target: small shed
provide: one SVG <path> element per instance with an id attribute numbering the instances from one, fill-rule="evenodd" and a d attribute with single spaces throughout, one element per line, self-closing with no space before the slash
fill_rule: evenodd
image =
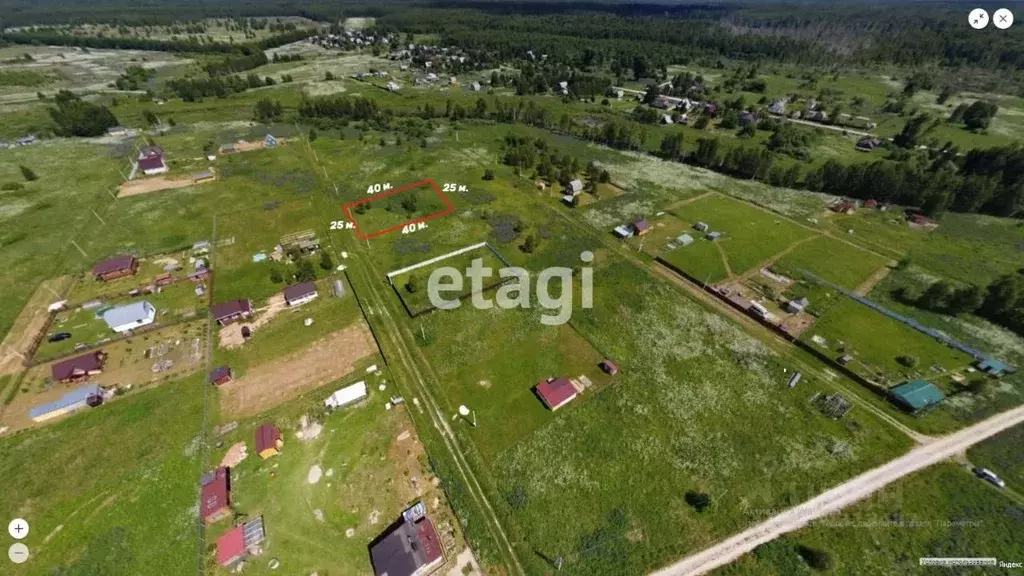
<path id="1" fill-rule="evenodd" d="M 233 372 L 229 366 L 224 365 L 216 368 L 210 372 L 208 380 L 212 384 L 218 386 L 231 381 L 233 378 Z"/>
<path id="2" fill-rule="evenodd" d="M 202 183 L 213 181 L 216 177 L 215 173 L 212 169 L 208 169 L 197 173 L 193 175 L 193 182 L 197 184 Z"/>
<path id="3" fill-rule="evenodd" d="M 924 409 L 942 402 L 945 397 L 941 390 L 932 384 L 922 379 L 917 379 L 889 389 L 889 397 L 892 402 L 912 413 L 918 412 Z"/>
<path id="4" fill-rule="evenodd" d="M 570 194 L 562 196 L 562 200 L 567 206 L 571 207 L 575 206 L 576 196 Z"/>
<path id="5" fill-rule="evenodd" d="M 844 365 L 844 366 L 853 360 L 853 356 L 844 354 L 837 359 L 837 361 L 840 365 Z"/>
<path id="6" fill-rule="evenodd" d="M 801 297 L 799 298 L 790 300 L 786 303 L 785 307 L 788 312 L 793 313 L 798 313 L 803 311 L 809 304 L 809 300 L 805 297 Z"/>
<path id="7" fill-rule="evenodd" d="M 688 234 L 682 234 L 675 239 L 676 244 L 684 247 L 689 245 L 693 243 L 694 241 L 693 237 Z"/>
<path id="8" fill-rule="evenodd" d="M 977 366 L 979 370 L 993 377 L 1000 377 L 1008 373 L 1013 372 L 1013 369 L 1008 365 L 998 360 L 992 359 L 986 359 L 986 360 L 979 362 Z"/>
<path id="9" fill-rule="evenodd" d="M 268 133 L 265 137 L 264 142 L 264 146 L 268 148 L 276 147 L 278 145 L 278 141 L 272 134 Z"/>
<path id="10" fill-rule="evenodd" d="M 715 231 L 707 234 L 706 237 L 709 240 L 714 241 L 721 237 L 723 232 Z"/>
<path id="11" fill-rule="evenodd" d="M 283 296 L 288 306 L 297 306 L 311 301 L 318 297 L 318 292 L 315 283 L 311 282 L 304 282 L 299 284 L 288 286 L 283 291 Z"/>
<path id="12" fill-rule="evenodd" d="M 368 396 L 366 381 L 360 381 L 356 383 L 338 390 L 335 392 L 324 401 L 325 406 L 329 409 L 335 409 L 360 401 Z"/>
<path id="13" fill-rule="evenodd" d="M 705 232 L 709 230 L 709 225 L 703 222 L 698 221 L 694 224 L 693 228 L 696 230 L 700 232 Z"/>
<path id="14" fill-rule="evenodd" d="M 574 196 L 580 194 L 583 190 L 584 186 L 581 180 L 577 179 L 576 180 L 572 180 L 566 188 L 566 194 Z"/>
<path id="15" fill-rule="evenodd" d="M 283 441 L 281 431 L 275 425 L 267 423 L 260 426 L 255 433 L 255 443 L 256 451 L 262 459 L 266 459 L 278 454 L 283 445 Z"/>
<path id="16" fill-rule="evenodd" d="M 541 400 L 551 411 L 555 411 L 571 401 L 578 395 L 578 392 L 570 380 L 563 378 L 553 378 L 548 380 L 542 381 L 537 383 L 534 389 L 536 394 Z"/>
<path id="17" fill-rule="evenodd" d="M 618 237 L 624 239 L 633 236 L 634 232 L 631 226 L 625 225 L 621 225 L 614 228 L 613 233 Z"/>
<path id="18" fill-rule="evenodd" d="M 244 541 L 244 531 L 243 526 L 238 526 L 220 537 L 217 541 L 217 554 L 218 562 L 221 566 L 229 569 L 233 568 L 247 556 Z"/>

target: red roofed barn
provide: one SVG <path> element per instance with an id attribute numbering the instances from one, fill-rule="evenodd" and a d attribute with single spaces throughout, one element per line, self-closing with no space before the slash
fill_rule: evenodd
<path id="1" fill-rule="evenodd" d="M 226 366 L 219 366 L 209 373 L 209 382 L 214 385 L 220 385 L 228 382 L 233 379 L 233 373 L 230 367 Z"/>
<path id="2" fill-rule="evenodd" d="M 53 380 L 57 382 L 74 382 L 88 380 L 90 376 L 101 373 L 107 355 L 100 351 L 97 351 L 55 363 L 51 367 Z"/>
<path id="3" fill-rule="evenodd" d="M 92 270 L 92 273 L 97 280 L 107 281 L 125 276 L 134 275 L 138 268 L 139 263 L 135 257 L 130 255 L 117 256 L 96 264 Z"/>
<path id="4" fill-rule="evenodd" d="M 539 382 L 535 387 L 535 392 L 549 409 L 554 411 L 565 405 L 576 397 L 578 392 L 572 382 L 565 378 L 558 378 Z"/>
<path id="5" fill-rule="evenodd" d="M 201 495 L 202 516 L 207 526 L 231 515 L 230 500 L 230 489 L 229 468 L 221 467 L 216 470 L 213 480 L 202 486 Z"/>
<path id="6" fill-rule="evenodd" d="M 220 537 L 217 542 L 217 552 L 218 564 L 224 567 L 231 567 L 241 560 L 247 555 L 244 540 L 244 530 L 243 526 L 238 526 Z"/>

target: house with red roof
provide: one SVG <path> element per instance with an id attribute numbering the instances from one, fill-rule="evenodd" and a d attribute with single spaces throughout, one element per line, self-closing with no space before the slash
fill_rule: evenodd
<path id="1" fill-rule="evenodd" d="M 139 264 L 138 260 L 134 256 L 128 255 L 119 255 L 99 263 L 94 266 L 92 270 L 93 276 L 98 280 L 107 281 L 126 276 L 133 275 L 137 272 Z"/>
<path id="2" fill-rule="evenodd" d="M 426 515 L 426 507 L 420 502 L 405 511 L 400 519 L 393 524 L 370 544 L 371 562 L 376 576 L 425 576 L 437 570 L 444 562 L 443 548 L 433 523 Z"/>
<path id="3" fill-rule="evenodd" d="M 240 319 L 246 319 L 252 317 L 252 305 L 250 300 L 234 300 L 227 302 L 213 305 L 210 310 L 213 317 L 220 325 L 226 325 Z"/>
<path id="4" fill-rule="evenodd" d="M 226 366 L 219 366 L 210 372 L 208 379 L 211 384 L 218 386 L 231 381 L 233 378 L 233 372 L 230 367 L 225 365 Z"/>
<path id="5" fill-rule="evenodd" d="M 231 515 L 230 500 L 230 473 L 228 467 L 219 467 L 207 483 L 203 484 L 201 488 L 201 512 L 205 524 L 210 525 Z"/>
<path id="6" fill-rule="evenodd" d="M 535 392 L 542 401 L 551 411 L 555 411 L 571 401 L 578 395 L 578 391 L 571 381 L 565 378 L 553 378 L 537 383 L 534 389 Z"/>
<path id="7" fill-rule="evenodd" d="M 634 230 L 637 236 L 641 236 L 651 231 L 652 227 L 650 223 L 644 219 L 641 219 L 636 221 L 633 225 Z"/>
<path id="8" fill-rule="evenodd" d="M 140 150 L 138 161 L 138 168 L 146 175 L 153 175 L 162 173 L 166 173 L 168 169 L 164 160 L 164 151 L 159 146 L 149 146 Z"/>
<path id="9" fill-rule="evenodd" d="M 63 383 L 83 381 L 87 380 L 92 376 L 101 373 L 107 357 L 102 351 L 96 351 L 55 363 L 51 367 L 51 373 L 54 381 Z"/>
<path id="10" fill-rule="evenodd" d="M 217 557 L 219 565 L 229 569 L 233 567 L 247 556 L 246 549 L 244 543 L 244 535 L 243 526 L 238 526 L 220 537 L 217 541 Z"/>

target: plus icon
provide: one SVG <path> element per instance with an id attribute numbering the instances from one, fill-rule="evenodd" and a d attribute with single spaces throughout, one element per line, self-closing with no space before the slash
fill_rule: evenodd
<path id="1" fill-rule="evenodd" d="M 24 519 L 16 518 L 9 523 L 8 530 L 11 537 L 19 540 L 25 538 L 29 532 L 29 524 Z"/>

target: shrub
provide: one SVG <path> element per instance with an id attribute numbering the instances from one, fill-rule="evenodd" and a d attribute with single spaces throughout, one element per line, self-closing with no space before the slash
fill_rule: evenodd
<path id="1" fill-rule="evenodd" d="M 281 272 L 276 268 L 272 268 L 270 272 L 270 279 L 272 283 L 279 283 L 283 282 L 283 278 Z"/>
<path id="2" fill-rule="evenodd" d="M 483 180 L 488 181 L 494 180 L 495 176 L 494 171 L 491 169 L 486 169 L 483 176 Z"/>
<path id="3" fill-rule="evenodd" d="M 707 509 L 711 504 L 711 499 L 709 495 L 705 493 L 694 491 L 688 491 L 684 498 L 687 504 L 694 508 L 699 513 L 700 513 Z"/>
<path id="4" fill-rule="evenodd" d="M 913 368 L 917 366 L 919 362 L 918 357 L 911 355 L 901 355 L 896 358 L 896 360 L 898 363 L 908 368 Z"/>
<path id="5" fill-rule="evenodd" d="M 797 549 L 799 554 L 810 567 L 818 571 L 828 571 L 832 566 L 833 562 L 831 556 L 828 552 L 812 548 L 801 544 Z"/>
<path id="6" fill-rule="evenodd" d="M 3 184 L 0 188 L 5 191 L 19 191 L 24 189 L 24 185 L 18 182 L 8 182 Z"/>
<path id="7" fill-rule="evenodd" d="M 19 168 L 22 174 L 26 181 L 34 181 L 38 179 L 38 177 L 34 171 L 28 167 L 24 165 L 20 165 Z"/>

